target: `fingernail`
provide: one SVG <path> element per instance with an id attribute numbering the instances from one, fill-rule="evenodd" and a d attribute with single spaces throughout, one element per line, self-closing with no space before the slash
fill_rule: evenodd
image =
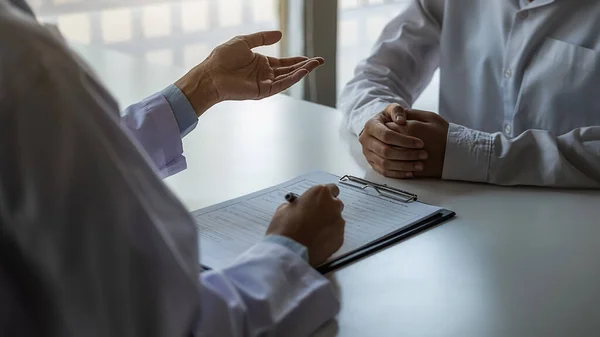
<path id="1" fill-rule="evenodd" d="M 419 155 L 419 159 L 424 160 L 428 158 L 428 154 L 425 152 L 421 152 Z"/>
<path id="2" fill-rule="evenodd" d="M 419 140 L 420 141 L 415 141 L 415 145 L 417 148 L 421 148 L 425 145 L 424 144 L 423 142 Z"/>
<path id="3" fill-rule="evenodd" d="M 396 118 L 396 120 L 394 121 L 399 122 L 403 122 L 405 121 L 405 117 L 401 115 L 397 115 Z"/>
<path id="4" fill-rule="evenodd" d="M 423 169 L 423 165 L 419 163 L 414 165 L 414 169 L 417 171 L 422 171 Z"/>
<path id="5" fill-rule="evenodd" d="M 413 173 L 411 172 L 406 172 L 405 175 L 406 177 L 411 178 L 413 177 Z"/>

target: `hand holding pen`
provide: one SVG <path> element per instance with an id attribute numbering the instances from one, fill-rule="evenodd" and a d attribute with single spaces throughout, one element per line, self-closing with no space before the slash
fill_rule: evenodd
<path id="1" fill-rule="evenodd" d="M 345 222 L 342 216 L 344 205 L 337 197 L 340 191 L 336 184 L 314 186 L 300 196 L 291 192 L 285 195 L 286 203 L 279 207 L 266 233 L 268 235 L 273 234 L 287 237 L 307 247 L 310 265 L 317 266 L 324 262 L 336 251 L 341 247 L 344 237 Z"/>

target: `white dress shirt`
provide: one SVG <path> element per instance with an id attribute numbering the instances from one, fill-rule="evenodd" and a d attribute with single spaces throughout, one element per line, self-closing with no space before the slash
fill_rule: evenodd
<path id="1" fill-rule="evenodd" d="M 358 65 L 355 76 L 344 89 L 339 107 L 347 113 L 349 129 L 359 135 L 367 120 L 394 102 L 409 107 L 425 88 L 437 67 L 441 71 L 439 114 L 450 123 L 443 173 L 443 179 L 485 182 L 504 185 L 532 185 L 564 187 L 600 188 L 600 19 L 600 1 L 596 0 L 447 0 L 414 0 L 406 11 L 391 21 L 385 28 L 370 57 Z"/>
<path id="2" fill-rule="evenodd" d="M 185 166 L 180 136 L 183 131 L 165 96 L 157 94 L 125 110 L 125 115 L 120 119 L 117 103 L 61 41 L 29 17 L 0 1 L 0 168 L 0 336 L 306 336 L 337 313 L 339 306 L 332 284 L 307 264 L 301 255 L 276 239 L 259 242 L 228 268 L 200 273 L 196 227 L 187 211 L 159 178 L 158 173 L 168 175 Z"/>

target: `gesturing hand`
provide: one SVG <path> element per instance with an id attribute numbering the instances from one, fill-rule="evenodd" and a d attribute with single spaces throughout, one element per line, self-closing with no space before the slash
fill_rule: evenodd
<path id="1" fill-rule="evenodd" d="M 194 68 L 176 83 L 190 101 L 199 116 L 206 108 L 206 100 L 213 104 L 226 100 L 262 99 L 284 91 L 300 80 L 326 61 L 322 58 L 312 58 L 302 57 L 282 58 L 268 57 L 252 51 L 253 48 L 274 44 L 281 40 L 283 34 L 278 31 L 268 31 L 233 38 L 229 41 L 217 47 L 206 60 Z"/>
<path id="2" fill-rule="evenodd" d="M 262 99 L 286 90 L 324 62 L 322 58 L 309 59 L 305 57 L 281 58 L 269 57 L 253 52 L 252 49 L 261 46 L 271 45 L 278 42 L 282 37 L 282 33 L 278 31 L 256 33 L 251 35 L 237 37 L 216 48 L 207 60 L 208 71 L 212 78 L 221 100 Z"/>

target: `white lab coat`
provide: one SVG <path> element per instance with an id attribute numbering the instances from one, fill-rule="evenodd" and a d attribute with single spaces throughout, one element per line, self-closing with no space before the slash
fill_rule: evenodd
<path id="1" fill-rule="evenodd" d="M 159 178 L 149 155 L 139 146 L 143 145 L 121 129 L 117 104 L 89 72 L 83 69 L 65 45 L 41 27 L 0 0 L 0 163 L 0 335 L 5 336 L 282 336 L 305 336 L 333 317 L 340 307 L 331 283 L 312 268 L 297 254 L 276 243 L 262 242 L 240 257 L 235 264 L 223 270 L 199 273 L 196 226 L 187 211 Z M 164 128 L 177 129 L 173 119 Z"/>

